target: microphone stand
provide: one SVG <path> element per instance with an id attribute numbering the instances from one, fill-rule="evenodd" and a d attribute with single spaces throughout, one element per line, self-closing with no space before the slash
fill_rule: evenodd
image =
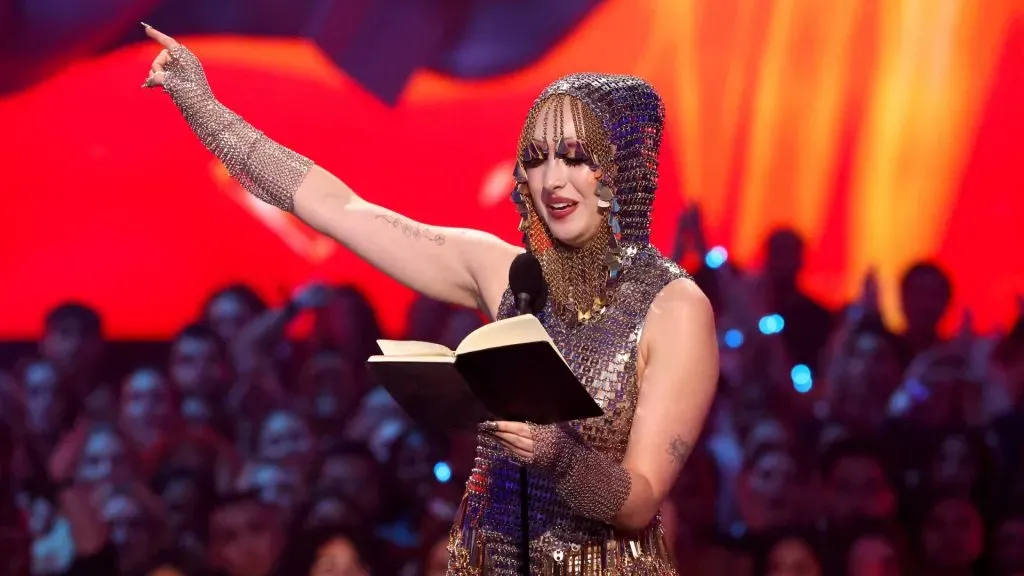
<path id="1" fill-rule="evenodd" d="M 522 465 L 520 469 L 520 500 L 521 540 L 520 544 L 521 560 L 521 572 L 523 576 L 530 576 L 530 555 L 529 514 L 528 478 L 526 466 Z M 531 296 L 527 293 L 518 293 L 516 297 L 518 315 L 531 314 L 530 305 Z"/>

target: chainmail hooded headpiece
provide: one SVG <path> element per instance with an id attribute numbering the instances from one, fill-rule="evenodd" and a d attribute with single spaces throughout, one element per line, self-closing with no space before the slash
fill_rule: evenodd
<path id="1" fill-rule="evenodd" d="M 658 157 L 665 115 L 663 102 L 652 86 L 642 79 L 631 76 L 581 73 L 567 76 L 555 81 L 544 90 L 531 107 L 519 140 L 519 153 L 514 176 L 517 181 L 511 197 L 522 218 L 520 229 L 524 234 L 524 244 L 540 261 L 558 313 L 582 322 L 588 320 L 593 312 L 604 307 L 608 290 L 621 274 L 623 256 L 649 243 L 652 207 L 658 178 Z M 549 127 L 553 132 L 554 153 L 562 158 L 586 162 L 598 180 L 599 211 L 607 218 L 607 226 L 583 248 L 572 248 L 557 242 L 535 211 L 526 183 L 526 168 L 530 163 L 546 157 L 549 150 L 532 141 L 539 121 L 547 139 Z M 577 132 L 575 143 L 566 143 L 563 132 L 565 113 L 570 113 Z"/>

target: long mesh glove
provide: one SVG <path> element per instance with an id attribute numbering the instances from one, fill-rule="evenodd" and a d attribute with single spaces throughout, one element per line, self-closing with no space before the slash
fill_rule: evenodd
<path id="1" fill-rule="evenodd" d="M 239 116 L 217 101 L 208 83 L 200 61 L 187 48 L 179 45 L 169 50 L 170 59 L 165 68 L 163 87 L 200 140 L 225 166 L 233 177 L 250 193 L 267 203 L 289 212 L 293 210 L 293 197 L 314 162 L 274 142 Z"/>
<path id="2" fill-rule="evenodd" d="M 586 445 L 574 430 L 554 425 L 543 426 L 530 424 L 534 442 L 534 456 L 526 465 L 547 471 L 554 479 L 557 492 L 576 514 L 610 523 L 622 508 L 629 496 L 632 486 L 631 475 L 621 464 Z"/>

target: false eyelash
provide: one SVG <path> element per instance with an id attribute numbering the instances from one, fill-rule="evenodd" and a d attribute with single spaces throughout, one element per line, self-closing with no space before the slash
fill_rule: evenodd
<path id="1" fill-rule="evenodd" d="M 573 167 L 589 163 L 589 159 L 573 158 L 562 156 L 556 156 L 560 159 L 568 166 Z M 540 166 L 545 162 L 545 158 L 535 158 L 528 160 L 524 160 L 522 161 L 524 168 L 534 168 Z"/>

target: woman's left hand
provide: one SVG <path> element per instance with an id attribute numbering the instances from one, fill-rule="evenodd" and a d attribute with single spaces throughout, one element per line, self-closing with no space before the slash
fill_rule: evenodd
<path id="1" fill-rule="evenodd" d="M 480 430 L 497 438 L 507 450 L 525 463 L 529 464 L 534 462 L 536 455 L 536 450 L 532 426 L 524 422 L 497 421 L 495 422 L 485 422 L 480 425 Z"/>

